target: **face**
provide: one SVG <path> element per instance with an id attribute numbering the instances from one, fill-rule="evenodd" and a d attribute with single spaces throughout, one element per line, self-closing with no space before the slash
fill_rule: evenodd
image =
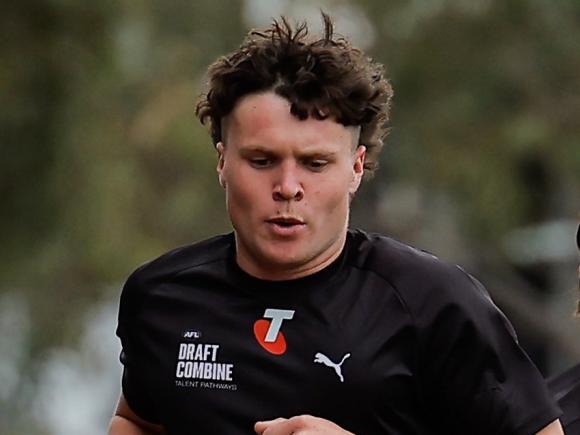
<path id="1" fill-rule="evenodd" d="M 220 182 L 226 193 L 226 205 L 235 233 L 238 265 L 247 272 L 259 278 L 273 280 L 292 279 L 311 274 L 323 268 L 339 256 L 345 242 L 351 197 L 359 187 L 362 178 L 365 148 L 358 145 L 358 128 L 344 126 L 330 119 L 318 120 L 309 118 L 302 121 L 291 115 L 289 101 L 271 92 L 247 95 L 237 103 L 232 112 L 224 121 L 224 142 L 217 145 L 219 155 L 218 170 Z"/>

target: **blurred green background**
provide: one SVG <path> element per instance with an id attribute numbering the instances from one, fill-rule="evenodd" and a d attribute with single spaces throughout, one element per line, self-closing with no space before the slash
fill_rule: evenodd
<path id="1" fill-rule="evenodd" d="M 114 335 L 118 295 L 124 279 L 136 266 L 170 249 L 229 229 L 215 170 L 216 156 L 206 131 L 193 117 L 196 98 L 203 88 L 205 67 L 220 55 L 236 48 L 248 28 L 263 26 L 281 14 L 309 21 L 314 29 L 320 29 L 320 7 L 335 17 L 338 31 L 385 65 L 395 90 L 391 130 L 376 178 L 365 184 L 353 204 L 353 225 L 395 236 L 458 263 L 480 278 L 514 323 L 522 343 L 545 375 L 556 373 L 580 359 L 580 325 L 572 316 L 576 298 L 578 256 L 573 239 L 580 205 L 580 3 L 575 0 L 362 0 L 356 1 L 242 0 L 122 0 L 116 1 L 26 0 L 4 4 L 0 18 L 0 147 L 0 241 L 0 434 L 103 434 L 120 389 L 119 343 Z"/>

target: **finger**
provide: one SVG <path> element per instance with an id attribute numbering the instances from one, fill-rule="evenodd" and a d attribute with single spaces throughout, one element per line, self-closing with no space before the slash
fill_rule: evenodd
<path id="1" fill-rule="evenodd" d="M 283 418 L 277 418 L 273 420 L 264 421 L 260 421 L 256 422 L 254 426 L 254 430 L 258 435 L 262 435 L 266 429 L 270 428 L 283 422 L 287 421 L 287 419 Z"/>

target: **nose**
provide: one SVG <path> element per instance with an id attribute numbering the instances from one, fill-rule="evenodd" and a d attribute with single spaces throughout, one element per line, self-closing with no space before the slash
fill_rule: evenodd
<path id="1" fill-rule="evenodd" d="M 276 201 L 292 201 L 290 200 L 298 201 L 302 200 L 304 196 L 304 190 L 298 176 L 296 168 L 290 164 L 282 165 L 279 169 L 276 180 L 273 187 L 273 199 Z"/>

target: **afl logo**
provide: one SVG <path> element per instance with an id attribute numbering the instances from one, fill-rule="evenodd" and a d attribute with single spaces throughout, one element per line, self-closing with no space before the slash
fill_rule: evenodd
<path id="1" fill-rule="evenodd" d="M 193 330 L 187 330 L 183 332 L 183 338 L 192 339 L 197 339 L 201 337 L 201 331 Z"/>

